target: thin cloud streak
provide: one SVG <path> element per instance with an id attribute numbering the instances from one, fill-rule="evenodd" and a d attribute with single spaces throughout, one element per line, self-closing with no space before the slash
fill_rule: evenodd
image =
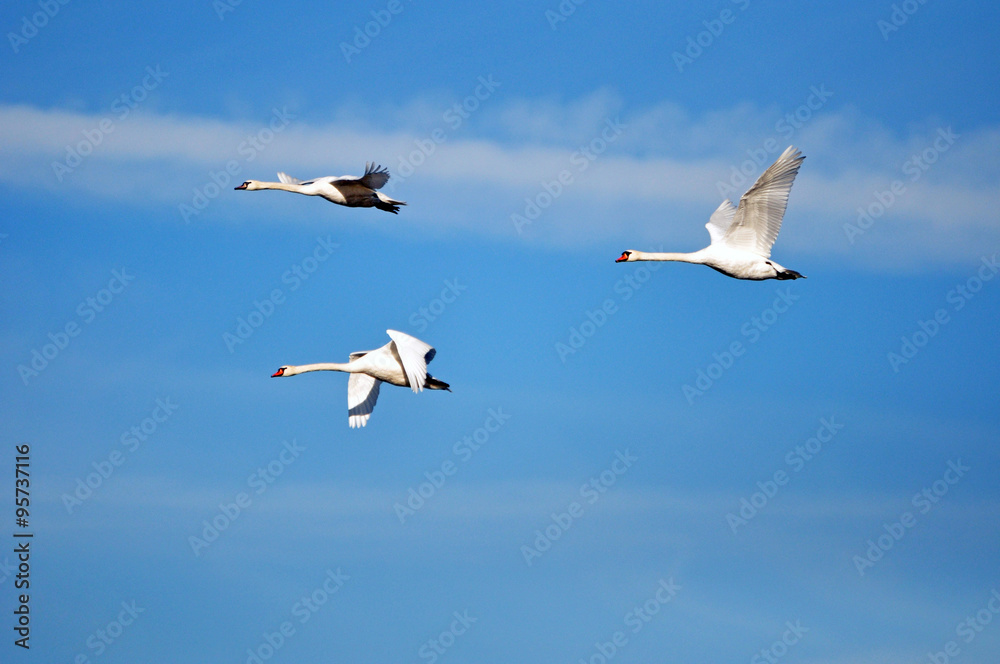
<path id="1" fill-rule="evenodd" d="M 432 230 L 436 225 L 517 237 L 510 220 L 564 171 L 574 177 L 541 216 L 529 239 L 574 246 L 612 239 L 674 238 L 690 243 L 708 239 L 701 226 L 725 193 L 735 200 L 776 156 L 761 149 L 768 139 L 801 147 L 809 159 L 793 190 L 789 212 L 799 230 L 782 234 L 781 245 L 804 253 L 845 255 L 869 264 L 875 255 L 892 264 L 968 260 L 974 252 L 1000 245 L 1000 229 L 992 205 L 998 193 L 1000 128 L 953 129 L 958 138 L 918 174 L 906 164 L 935 142 L 938 126 L 929 124 L 900 139 L 849 109 L 823 111 L 788 139 L 768 130 L 767 119 L 781 114 L 740 105 L 694 119 L 671 103 L 630 113 L 611 94 L 596 94 L 571 104 L 517 101 L 488 110 L 436 145 L 422 128 L 371 129 L 367 122 L 309 125 L 282 108 L 274 112 L 291 118 L 281 131 L 268 135 L 269 116 L 257 123 L 139 112 L 117 123 L 112 116 L 17 105 L 0 106 L 0 148 L 7 156 L 0 166 L 0 181 L 15 188 L 170 204 L 190 203 L 193 191 L 233 160 L 240 166 L 235 178 L 273 179 L 273 171 L 284 170 L 301 177 L 360 172 L 366 159 L 383 163 L 396 175 L 394 195 L 426 201 L 423 209 L 408 210 L 416 223 Z M 66 160 L 68 146 L 77 146 L 108 117 L 113 127 L 79 166 L 59 180 L 52 164 Z M 623 135 L 583 168 L 579 149 L 600 136 L 605 122 L 620 117 Z M 879 213 L 863 234 L 851 236 L 845 225 L 859 223 L 859 208 Z M 475 207 L 477 222 L 455 223 L 455 206 Z M 485 208 L 475 197 L 448 193 L 479 189 L 493 202 Z M 665 139 L 682 134 L 690 137 L 672 155 Z M 747 125 L 760 128 L 755 139 L 725 128 Z M 572 126 L 546 140 L 544 129 L 565 122 Z M 905 191 L 883 206 L 893 182 L 902 183 Z M 260 149 L 248 147 L 253 136 L 270 138 Z M 635 221 L 621 225 L 608 218 L 618 213 Z M 474 133 L 479 125 L 489 127 L 489 136 Z M 749 174 L 742 178 L 735 169 L 745 166 Z M 704 148 L 703 156 L 694 156 L 696 144 Z M 531 127 L 517 124 L 530 115 Z"/>

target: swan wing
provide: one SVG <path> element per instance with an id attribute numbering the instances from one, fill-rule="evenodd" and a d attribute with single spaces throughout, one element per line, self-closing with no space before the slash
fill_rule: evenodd
<path id="1" fill-rule="evenodd" d="M 360 177 L 350 176 L 345 176 L 326 178 L 321 179 L 327 181 L 333 186 L 344 192 L 354 189 L 361 189 L 361 193 L 365 189 L 372 190 L 376 190 L 385 185 L 389 178 L 388 170 L 380 166 L 376 166 L 371 163 L 367 163 L 364 175 Z"/>
<path id="2" fill-rule="evenodd" d="M 419 393 L 423 388 L 426 381 L 427 371 L 427 364 L 432 360 L 436 353 L 435 349 L 421 340 L 404 333 L 393 330 L 386 330 L 392 340 L 395 353 L 398 357 L 411 388 L 414 392 Z"/>
<path id="3" fill-rule="evenodd" d="M 724 238 L 725 243 L 734 248 L 749 250 L 766 258 L 770 257 L 771 249 L 780 230 L 790 190 L 794 180 L 805 157 L 793 146 L 789 146 L 775 162 L 762 174 L 751 188 L 742 196 L 733 222 Z"/>
<path id="4" fill-rule="evenodd" d="M 386 184 L 390 177 L 388 169 L 370 162 L 366 164 L 365 174 L 359 180 L 363 185 L 373 190 L 378 190 Z"/>
<path id="5" fill-rule="evenodd" d="M 737 210 L 737 208 L 727 198 L 717 209 L 712 215 L 706 226 L 711 238 L 711 244 L 721 241 L 730 227 Z"/>
<path id="6" fill-rule="evenodd" d="M 325 176 L 312 179 L 307 181 L 301 182 L 302 185 L 310 185 L 316 183 L 327 183 L 335 186 L 340 181 L 344 181 L 349 183 L 355 181 L 348 177 L 348 178 L 332 176 Z"/>
<path id="7" fill-rule="evenodd" d="M 303 184 L 303 181 L 297 178 L 291 176 L 283 172 L 278 172 L 277 175 L 280 182 L 286 184 Z"/>
<path id="8" fill-rule="evenodd" d="M 348 389 L 349 427 L 358 428 L 365 426 L 375 406 L 379 393 L 381 381 L 369 375 L 360 373 L 352 373 L 349 378 Z"/>
<path id="9" fill-rule="evenodd" d="M 324 183 L 324 182 L 332 184 L 339 180 L 344 180 L 345 178 L 340 178 L 333 176 L 320 177 L 304 181 L 284 173 L 279 172 L 278 175 L 280 181 L 286 184 L 290 184 L 306 186 L 318 183 Z M 356 179 L 346 178 L 347 182 L 356 182 Z"/>

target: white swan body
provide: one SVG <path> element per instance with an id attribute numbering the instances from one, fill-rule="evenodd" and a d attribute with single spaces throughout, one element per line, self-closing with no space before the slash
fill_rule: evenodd
<path id="1" fill-rule="evenodd" d="M 711 238 L 711 244 L 702 250 L 691 253 L 653 253 L 630 250 L 624 252 L 615 262 L 654 261 L 678 261 L 705 265 L 734 278 L 752 280 L 777 279 L 781 280 L 804 278 L 800 273 L 783 267 L 770 259 L 771 248 L 780 230 L 791 186 L 804 158 L 794 146 L 789 146 L 741 198 L 737 208 L 727 199 L 717 208 L 706 225 Z"/>
<path id="2" fill-rule="evenodd" d="M 281 172 L 277 174 L 280 182 L 268 182 L 248 180 L 237 186 L 234 190 L 278 190 L 314 196 L 319 196 L 333 203 L 350 207 L 375 207 L 395 214 L 404 202 L 393 199 L 375 190 L 384 186 L 390 177 L 386 169 L 368 162 L 364 175 L 360 177 L 353 176 L 325 177 L 303 181 Z"/>
<path id="3" fill-rule="evenodd" d="M 417 394 L 423 389 L 450 390 L 450 385 L 427 374 L 427 365 L 436 355 L 435 349 L 419 339 L 395 330 L 386 330 L 392 341 L 377 350 L 351 353 L 347 363 L 322 363 L 303 365 L 283 365 L 271 377 L 286 377 L 314 371 L 341 371 L 351 374 L 348 384 L 348 403 L 349 425 L 353 428 L 365 426 L 375 406 L 382 382 L 403 387 L 409 387 Z"/>

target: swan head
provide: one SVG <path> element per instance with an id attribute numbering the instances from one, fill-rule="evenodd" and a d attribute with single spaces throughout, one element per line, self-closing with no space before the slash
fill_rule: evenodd
<path id="1" fill-rule="evenodd" d="M 254 180 L 247 180 L 238 186 L 233 189 L 236 190 L 255 190 L 259 189 L 259 182 Z"/>
<path id="2" fill-rule="evenodd" d="M 284 365 L 279 368 L 271 377 L 281 377 L 295 375 L 296 373 L 296 367 L 288 365 Z"/>
<path id="3" fill-rule="evenodd" d="M 620 257 L 615 261 L 616 263 L 621 262 L 628 262 L 632 260 L 632 256 L 635 252 L 630 250 L 628 251 L 624 251 Z"/>

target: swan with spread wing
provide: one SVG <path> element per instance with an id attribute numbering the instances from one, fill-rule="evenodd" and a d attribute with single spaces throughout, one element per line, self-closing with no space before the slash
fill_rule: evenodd
<path id="1" fill-rule="evenodd" d="M 727 199 L 715 210 L 706 226 L 711 238 L 710 246 L 692 253 L 654 253 L 631 250 L 624 251 L 615 262 L 656 261 L 676 261 L 706 265 L 733 278 L 752 280 L 776 279 L 781 280 L 804 278 L 799 272 L 785 268 L 770 258 L 771 249 L 780 230 L 792 184 L 805 157 L 793 146 L 789 146 L 742 197 L 737 208 Z"/>
<path id="2" fill-rule="evenodd" d="M 325 177 L 304 181 L 281 172 L 277 174 L 280 182 L 269 182 L 248 180 L 237 186 L 234 190 L 277 190 L 322 197 L 331 202 L 350 207 L 373 207 L 396 214 L 400 207 L 407 204 L 403 201 L 395 200 L 377 191 L 385 185 L 390 176 L 387 169 L 369 162 L 362 177 L 353 176 Z"/>
<path id="3" fill-rule="evenodd" d="M 409 387 L 417 394 L 423 389 L 450 391 L 450 385 L 427 374 L 427 366 L 437 353 L 434 348 L 413 336 L 394 330 L 386 330 L 391 342 L 376 350 L 350 353 L 348 363 L 322 363 L 303 365 L 283 365 L 271 377 L 286 377 L 314 371 L 338 371 L 351 373 L 348 383 L 348 404 L 349 426 L 353 428 L 365 426 L 376 404 L 381 383 L 385 382 L 396 386 Z"/>

